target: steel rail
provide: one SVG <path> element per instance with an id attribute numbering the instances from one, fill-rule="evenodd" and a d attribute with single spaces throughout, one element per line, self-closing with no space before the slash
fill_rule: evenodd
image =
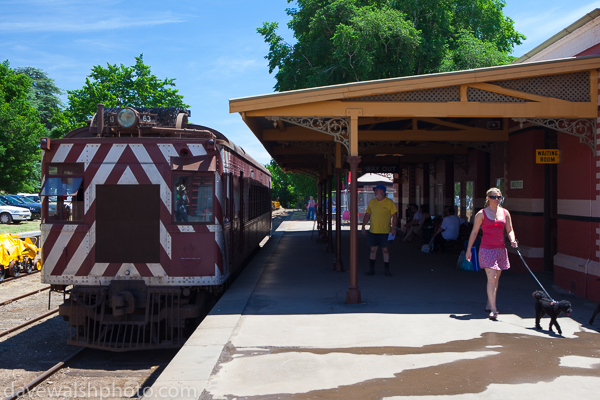
<path id="1" fill-rule="evenodd" d="M 58 363 L 30 382 L 14 393 L 10 396 L 5 398 L 5 400 L 14 400 L 23 397 L 32 389 L 38 385 L 57 371 L 64 367 L 66 363 L 86 349 L 87 348 L 82 348 L 64 360 Z"/>
<path id="2" fill-rule="evenodd" d="M 40 320 L 52 315 L 53 314 L 57 313 L 59 309 L 57 308 L 48 312 L 38 316 L 30 320 L 15 327 L 8 329 L 4 331 L 0 332 L 0 337 L 6 336 L 7 335 L 13 332 L 29 325 Z"/>
<path id="3" fill-rule="evenodd" d="M 7 277 L 1 281 L 0 280 L 0 284 L 2 283 L 9 282 L 13 280 L 21 279 L 39 272 L 41 271 L 36 269 L 30 273 L 20 273 L 19 276 L 15 277 Z"/>
<path id="4" fill-rule="evenodd" d="M 3 306 L 11 303 L 17 300 L 36 294 L 46 290 L 50 290 L 50 286 L 47 286 L 42 288 L 25 294 L 12 298 L 1 303 L 0 302 L 0 306 Z"/>

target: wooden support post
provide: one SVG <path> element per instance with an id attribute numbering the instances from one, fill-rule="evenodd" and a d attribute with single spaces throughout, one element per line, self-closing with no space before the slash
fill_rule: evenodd
<path id="1" fill-rule="evenodd" d="M 351 183 L 350 187 L 351 191 L 350 216 L 350 281 L 346 299 L 347 304 L 357 304 L 361 302 L 361 293 L 358 284 L 358 274 L 357 270 L 358 260 L 358 250 L 357 246 L 358 238 L 358 213 L 357 168 L 362 158 L 358 154 L 358 117 L 362 115 L 362 109 L 346 109 L 347 115 L 351 117 L 350 130 L 349 134 L 350 154 L 347 160 L 350 165 L 351 175 Z"/>
<path id="2" fill-rule="evenodd" d="M 336 184 L 336 240 L 335 251 L 336 255 L 333 264 L 333 269 L 339 272 L 343 272 L 344 270 L 343 264 L 341 256 L 341 213 L 342 215 L 341 201 L 342 169 L 336 166 L 335 172 Z"/>
<path id="3" fill-rule="evenodd" d="M 316 242 L 319 243 L 321 242 L 322 216 L 321 210 L 322 204 L 322 182 L 323 181 L 319 180 L 317 186 L 318 184 L 317 205 L 315 208 L 317 224 L 317 237 Z"/>
<path id="4" fill-rule="evenodd" d="M 348 156 L 348 163 L 350 164 L 351 176 L 350 191 L 351 189 L 350 212 L 351 216 L 350 217 L 351 224 L 350 225 L 350 281 L 347 293 L 346 302 L 349 304 L 357 304 L 361 302 L 361 293 L 358 284 L 358 274 L 357 270 L 358 258 L 358 250 L 357 246 L 358 238 L 358 215 L 358 208 L 357 204 L 358 200 L 357 189 L 357 167 L 361 160 L 361 156 Z"/>
<path id="5" fill-rule="evenodd" d="M 333 178 L 330 174 L 327 177 L 327 200 L 328 198 L 327 207 L 327 221 L 328 225 L 327 230 L 327 240 L 328 244 L 326 250 L 327 253 L 333 253 L 332 226 L 332 211 L 333 203 L 331 195 L 332 189 Z"/>

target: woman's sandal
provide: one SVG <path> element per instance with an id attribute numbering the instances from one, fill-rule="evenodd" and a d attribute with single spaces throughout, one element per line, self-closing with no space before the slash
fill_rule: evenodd
<path id="1" fill-rule="evenodd" d="M 491 320 L 497 320 L 498 314 L 498 312 L 493 313 L 491 312 L 488 318 Z"/>

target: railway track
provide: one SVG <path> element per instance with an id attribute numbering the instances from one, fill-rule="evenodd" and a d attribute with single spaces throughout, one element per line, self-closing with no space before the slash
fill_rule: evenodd
<path id="1" fill-rule="evenodd" d="M 5 277 L 4 279 L 0 280 L 0 284 L 9 282 L 27 277 L 37 273 L 40 273 L 40 270 L 33 270 L 32 272 L 28 273 L 21 273 L 16 277 Z"/>
<path id="2" fill-rule="evenodd" d="M 12 298 L 4 301 L 0 303 L 0 307 L 11 303 L 17 300 L 25 298 L 50 289 L 50 285 L 44 287 Z"/>
<path id="3" fill-rule="evenodd" d="M 13 400 L 21 398 L 31 392 L 34 388 L 57 372 L 58 371 L 68 365 L 67 363 L 86 350 L 86 348 L 81 348 L 73 354 L 67 358 L 60 362 L 56 364 L 52 367 L 15 392 L 10 396 L 5 398 L 5 400 Z"/>
<path id="4" fill-rule="evenodd" d="M 87 348 L 80 348 L 74 351 L 71 347 L 71 353 L 59 362 L 55 363 L 52 367 L 30 378 L 28 382 L 17 388 L 5 400 L 13 400 L 21 398 L 37 397 L 44 398 L 44 394 L 56 398 L 62 398 L 78 396 L 77 398 L 139 398 L 146 394 L 154 381 L 176 354 L 176 350 L 153 350 L 143 353 L 138 352 L 128 353 L 115 353 Z"/>
<path id="5" fill-rule="evenodd" d="M 58 312 L 58 308 L 54 309 L 40 315 L 38 315 L 14 327 L 5 330 L 0 332 L 0 338 L 14 332 L 24 328 L 34 323 L 50 316 Z M 4 301 L 0 303 L 0 307 L 10 304 L 14 302 L 28 297 L 50 289 L 50 285 L 44 287 L 12 298 Z"/>

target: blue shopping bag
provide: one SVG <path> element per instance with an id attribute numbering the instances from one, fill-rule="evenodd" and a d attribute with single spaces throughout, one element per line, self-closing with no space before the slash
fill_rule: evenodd
<path id="1" fill-rule="evenodd" d="M 478 255 L 478 248 L 476 247 L 472 247 L 471 250 L 471 259 L 472 269 L 470 269 L 474 271 L 478 271 L 481 269 L 479 264 Z"/>
<path id="2" fill-rule="evenodd" d="M 471 252 L 471 261 L 467 261 L 464 250 L 462 251 L 458 261 L 457 268 L 462 270 L 469 271 L 479 271 L 480 269 L 478 259 L 477 249 L 474 247 L 472 247 Z"/>

